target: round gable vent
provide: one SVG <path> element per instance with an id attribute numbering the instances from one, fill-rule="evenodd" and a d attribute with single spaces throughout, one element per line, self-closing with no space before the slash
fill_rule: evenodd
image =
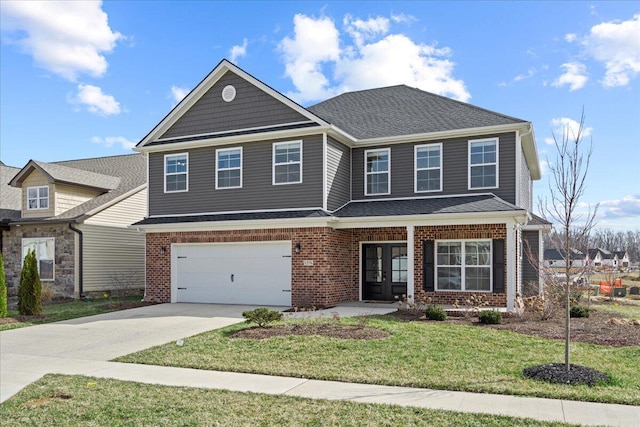
<path id="1" fill-rule="evenodd" d="M 230 102 L 234 100 L 236 96 L 236 91 L 235 87 L 231 85 L 228 85 L 223 88 L 222 93 L 222 99 L 226 102 Z"/>

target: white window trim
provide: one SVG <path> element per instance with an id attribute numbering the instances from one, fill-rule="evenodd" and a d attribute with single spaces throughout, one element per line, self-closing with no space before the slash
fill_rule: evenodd
<path id="1" fill-rule="evenodd" d="M 303 140 L 295 140 L 293 141 L 287 141 L 277 142 L 272 144 L 272 185 L 280 185 L 299 184 L 303 182 Z M 277 163 L 277 165 L 275 161 L 276 157 L 276 147 L 282 145 L 294 144 L 295 143 L 299 144 L 300 150 L 300 162 Z M 287 182 L 276 183 L 275 179 L 276 175 L 275 171 L 277 166 L 287 164 L 300 164 L 300 177 L 299 181 L 295 181 Z"/>
<path id="2" fill-rule="evenodd" d="M 181 153 L 164 154 L 163 166 L 164 186 L 164 193 L 173 193 L 188 192 L 189 188 L 189 152 L 185 152 Z M 167 162 L 167 157 L 176 157 L 179 156 L 186 156 L 186 172 L 172 173 L 168 174 L 166 170 Z M 186 185 L 184 190 L 177 190 L 167 191 L 167 175 L 172 175 L 170 176 L 182 174 L 184 173 L 186 176 Z"/>
<path id="3" fill-rule="evenodd" d="M 220 190 L 233 189 L 242 188 L 243 184 L 243 147 L 233 147 L 232 148 L 216 149 L 215 178 L 215 189 Z M 219 157 L 220 153 L 232 151 L 237 151 L 240 151 L 240 167 L 218 168 L 219 162 Z M 219 175 L 218 175 L 220 171 L 230 171 L 233 170 L 240 170 L 240 184 L 237 186 L 233 186 L 223 187 L 219 186 Z"/>
<path id="4" fill-rule="evenodd" d="M 441 192 L 443 187 L 443 152 L 442 143 L 436 143 L 432 144 L 415 145 L 414 149 L 414 193 L 424 193 Z M 439 147 L 440 157 L 440 164 L 438 168 L 422 168 L 418 169 L 417 156 L 419 148 L 428 148 L 435 147 Z M 439 169 L 439 179 L 440 185 L 439 189 L 435 190 L 418 190 L 418 171 L 429 170 L 433 170 L 435 169 Z"/>
<path id="5" fill-rule="evenodd" d="M 380 148 L 378 149 L 373 149 L 365 150 L 364 155 L 364 196 L 377 195 L 387 195 L 391 194 L 391 157 L 390 148 Z M 375 152 L 382 152 L 387 151 L 388 163 L 388 169 L 386 172 L 375 172 L 367 173 L 367 159 L 368 153 Z M 387 192 L 381 193 L 370 193 L 367 191 L 368 183 L 368 176 L 375 174 L 381 174 L 386 173 L 388 176 L 388 187 Z"/>
<path id="6" fill-rule="evenodd" d="M 489 138 L 473 140 L 468 140 L 468 190 L 473 190 L 492 189 L 499 188 L 499 138 Z M 495 163 L 486 163 L 471 165 L 471 147 L 472 143 L 476 143 L 479 142 L 494 142 L 496 147 L 496 159 Z M 488 187 L 471 187 L 471 166 L 489 166 L 491 165 L 495 165 L 496 171 L 496 185 Z"/>
<path id="7" fill-rule="evenodd" d="M 55 281 L 56 266 L 55 259 L 55 237 L 41 237 L 37 238 L 22 238 L 22 251 L 21 266 L 24 262 L 25 253 L 24 253 L 25 241 L 29 242 L 36 241 L 36 263 L 39 276 L 40 274 L 40 257 L 38 251 L 38 242 L 44 240 L 49 240 L 53 241 L 53 258 L 50 260 L 53 261 L 52 268 L 52 279 L 45 279 L 40 276 L 40 280 L 48 282 Z M 48 258 L 44 258 L 48 260 Z"/>
<path id="8" fill-rule="evenodd" d="M 454 292 L 477 293 L 493 293 L 493 245 L 492 239 L 440 239 L 434 241 L 434 290 L 438 292 Z M 490 250 L 489 255 L 489 275 L 490 285 L 489 290 L 465 290 L 465 269 L 466 265 L 465 260 L 465 255 L 464 247 L 466 242 L 488 242 Z M 440 266 L 438 263 L 438 242 L 460 242 L 462 250 L 461 255 L 463 263 L 459 266 L 461 270 L 461 289 L 438 289 L 438 267 Z"/>
<path id="9" fill-rule="evenodd" d="M 27 187 L 26 202 L 27 211 L 28 210 L 46 210 L 51 208 L 50 197 L 50 189 L 48 185 L 43 185 L 45 186 L 35 186 Z M 47 189 L 47 206 L 48 207 L 44 208 L 40 206 L 40 202 L 39 191 L 42 187 Z M 36 196 L 37 203 L 37 207 L 33 208 L 30 207 L 29 200 L 30 200 L 29 195 L 29 190 L 32 189 L 36 189 L 37 191 L 37 198 Z"/>

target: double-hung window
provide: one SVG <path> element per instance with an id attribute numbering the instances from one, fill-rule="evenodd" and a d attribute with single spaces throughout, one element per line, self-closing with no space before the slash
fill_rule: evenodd
<path id="1" fill-rule="evenodd" d="M 39 186 L 35 187 L 27 187 L 27 210 L 45 209 L 49 208 L 49 186 Z"/>
<path id="2" fill-rule="evenodd" d="M 294 142 L 282 142 L 273 144 L 273 185 L 302 183 L 302 141 L 296 141 Z"/>
<path id="3" fill-rule="evenodd" d="M 421 145 L 415 146 L 415 177 L 414 184 L 416 193 L 421 192 L 433 192 L 442 190 L 442 144 L 431 144 L 427 145 Z"/>
<path id="4" fill-rule="evenodd" d="M 179 154 L 165 155 L 164 159 L 165 161 L 164 169 L 165 187 L 165 192 L 181 192 L 188 191 L 188 152 Z"/>
<path id="5" fill-rule="evenodd" d="M 22 255 L 23 262 L 29 250 L 33 250 L 35 253 L 37 261 L 37 267 L 40 279 L 43 281 L 54 281 L 54 275 L 55 243 L 55 239 L 53 237 L 49 238 L 22 238 Z"/>
<path id="6" fill-rule="evenodd" d="M 365 150 L 365 195 L 383 195 L 390 194 L 390 151 L 389 147 L 384 149 Z"/>
<path id="7" fill-rule="evenodd" d="M 242 188 L 242 147 L 237 148 L 221 149 L 216 150 L 216 189 L 238 188 Z"/>
<path id="8" fill-rule="evenodd" d="M 498 187 L 498 138 L 475 140 L 469 142 L 469 189 L 481 189 L 494 188 Z"/>
<path id="9" fill-rule="evenodd" d="M 469 240 L 451 241 L 436 241 L 436 278 L 437 290 L 470 291 L 490 292 L 492 288 L 491 281 L 492 274 L 491 257 L 492 240 Z"/>

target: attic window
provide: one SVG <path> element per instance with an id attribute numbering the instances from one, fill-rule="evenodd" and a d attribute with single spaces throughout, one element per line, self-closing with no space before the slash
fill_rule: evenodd
<path id="1" fill-rule="evenodd" d="M 234 86 L 232 85 L 228 85 L 223 88 L 222 93 L 222 99 L 226 102 L 230 102 L 234 100 L 236 96 L 236 90 Z"/>

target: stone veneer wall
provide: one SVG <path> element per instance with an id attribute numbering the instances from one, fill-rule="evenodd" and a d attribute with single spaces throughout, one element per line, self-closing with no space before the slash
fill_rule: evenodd
<path id="1" fill-rule="evenodd" d="M 506 239 L 506 224 L 488 224 L 486 225 L 459 225 L 437 226 L 416 227 L 414 233 L 415 268 L 414 272 L 415 294 L 415 301 L 425 301 L 431 298 L 431 303 L 442 304 L 453 304 L 457 300 L 462 303 L 472 295 L 484 296 L 485 300 L 490 306 L 503 307 L 507 305 L 507 288 L 515 285 L 507 281 L 506 275 L 509 249 L 505 247 L 505 293 L 469 292 L 443 291 L 425 292 L 423 288 L 423 250 L 422 245 L 424 240 L 448 239 Z"/>
<path id="2" fill-rule="evenodd" d="M 56 298 L 75 298 L 75 233 L 68 228 L 68 224 L 55 224 L 53 225 L 23 225 L 19 227 L 13 226 L 3 234 L 3 255 L 5 266 L 5 272 L 8 296 L 17 296 L 22 266 L 22 238 L 50 237 L 55 238 L 55 252 L 54 281 L 42 281 L 43 287 L 50 285 Z"/>

